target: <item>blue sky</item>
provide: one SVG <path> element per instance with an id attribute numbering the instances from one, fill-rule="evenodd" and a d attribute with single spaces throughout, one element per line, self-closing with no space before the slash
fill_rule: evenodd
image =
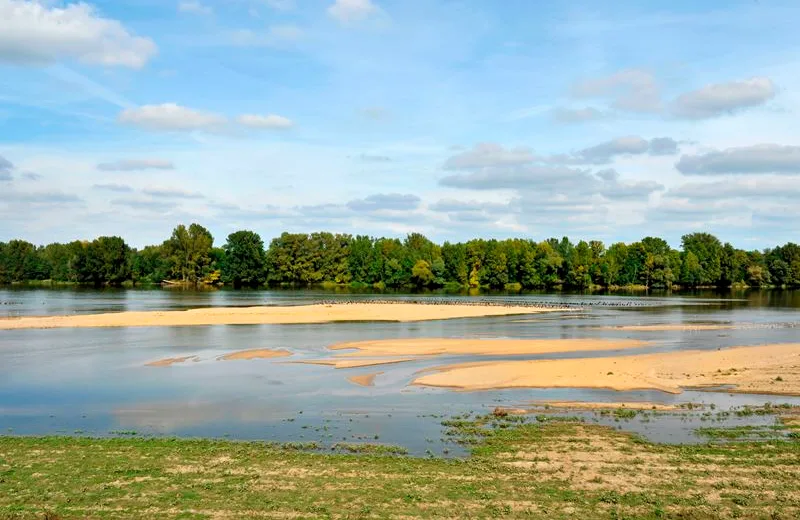
<path id="1" fill-rule="evenodd" d="M 0 0 L 0 241 L 20 237 L 40 243 L 118 233 L 136 246 L 163 241 L 177 223 L 199 222 L 210 228 L 219 243 L 235 229 L 253 229 L 268 239 L 283 231 L 329 231 L 390 236 L 419 231 L 438 241 L 485 237 L 601 239 L 607 243 L 657 234 L 677 247 L 684 232 L 710 231 L 742 248 L 761 248 L 800 239 L 800 118 L 800 41 L 795 34 L 800 5 L 792 1 L 760 0 L 689 2 L 585 2 L 381 0 L 98 0 L 90 3 Z"/>

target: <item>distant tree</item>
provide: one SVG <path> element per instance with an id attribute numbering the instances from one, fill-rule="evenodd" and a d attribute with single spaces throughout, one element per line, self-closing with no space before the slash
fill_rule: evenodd
<path id="1" fill-rule="evenodd" d="M 196 283 L 202 278 L 211 262 L 210 254 L 213 244 L 213 238 L 210 232 L 201 225 L 194 223 L 187 228 L 183 225 L 177 226 L 169 239 L 164 244 L 164 250 L 170 261 L 173 275 L 185 282 Z"/>
<path id="2" fill-rule="evenodd" d="M 700 285 L 704 283 L 704 271 L 697 256 L 692 252 L 690 251 L 685 253 L 681 275 L 681 282 L 685 285 L 692 287 Z"/>
<path id="3" fill-rule="evenodd" d="M 230 234 L 227 238 L 227 242 L 223 247 L 224 255 L 221 261 L 221 272 L 223 282 L 232 284 L 236 288 L 244 286 L 255 287 L 263 284 L 266 280 L 266 255 L 264 249 L 264 244 L 260 236 L 255 232 L 243 230 Z"/>
<path id="4" fill-rule="evenodd" d="M 699 273 L 699 282 L 694 285 L 717 285 L 721 283 L 722 275 L 722 271 L 721 260 L 723 252 L 723 247 L 720 241 L 713 235 L 706 233 L 694 233 L 682 236 L 682 246 L 685 253 L 691 252 L 696 258 L 700 266 Z"/>

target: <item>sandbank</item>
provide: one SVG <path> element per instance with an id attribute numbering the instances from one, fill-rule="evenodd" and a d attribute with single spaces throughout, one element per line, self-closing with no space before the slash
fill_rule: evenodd
<path id="1" fill-rule="evenodd" d="M 289 324 L 304 324 L 357 321 L 387 321 L 402 322 L 438 320 L 460 318 L 533 314 L 537 313 L 566 311 L 571 309 L 517 306 L 483 305 L 434 305 L 419 303 L 349 303 L 345 304 L 320 304 L 292 306 L 225 307 L 193 309 L 182 311 L 147 311 L 61 316 L 0 318 L 0 330 L 40 328 L 148 327 L 169 326 L 224 325 Z"/>
<path id="2" fill-rule="evenodd" d="M 170 366 L 176 364 L 183 363 L 190 360 L 198 360 L 197 356 L 187 356 L 181 357 L 167 358 L 151 362 L 145 364 L 145 366 L 156 367 L 163 367 Z"/>
<path id="3" fill-rule="evenodd" d="M 420 359 L 415 357 L 409 357 L 405 358 L 397 358 L 363 359 L 349 359 L 337 358 L 313 360 L 308 360 L 296 361 L 293 363 L 304 364 L 323 365 L 332 366 L 337 369 L 354 368 L 393 364 L 414 361 Z"/>
<path id="4" fill-rule="evenodd" d="M 252 349 L 250 350 L 246 350 L 229 353 L 217 358 L 219 360 L 242 360 L 265 359 L 280 357 L 286 357 L 292 355 L 289 351 L 281 349 L 282 350 L 258 349 Z"/>
<path id="5" fill-rule="evenodd" d="M 439 372 L 424 374 L 413 381 L 414 385 L 452 388 L 466 390 L 485 390 L 507 388 L 604 388 L 622 391 L 652 389 L 678 394 L 685 388 L 704 389 L 732 384 L 733 391 L 744 393 L 764 393 L 782 395 L 800 395 L 800 343 L 729 348 L 710 351 L 686 351 L 601 358 L 486 362 L 468 363 L 439 367 Z"/>
<path id="6" fill-rule="evenodd" d="M 360 375 L 351 376 L 347 378 L 350 382 L 360 386 L 369 387 L 374 386 L 374 381 L 377 376 L 382 374 L 385 372 L 377 372 L 375 373 Z"/>
<path id="7" fill-rule="evenodd" d="M 356 350 L 356 352 L 340 353 L 337 358 L 349 357 L 408 356 L 465 355 L 526 355 L 552 353 L 627 349 L 647 346 L 649 342 L 630 339 L 603 339 L 599 338 L 579 339 L 485 339 L 463 338 L 408 338 L 340 343 L 330 347 L 331 350 Z"/>

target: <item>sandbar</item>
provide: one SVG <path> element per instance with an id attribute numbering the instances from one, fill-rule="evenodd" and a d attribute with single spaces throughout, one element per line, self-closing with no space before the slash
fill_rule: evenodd
<path id="1" fill-rule="evenodd" d="M 398 358 L 394 356 L 389 358 L 369 359 L 365 358 L 355 359 L 332 358 L 328 359 L 308 360 L 296 361 L 293 363 L 304 364 L 323 365 L 332 366 L 337 369 L 354 368 L 374 366 L 400 363 L 414 361 L 421 359 L 416 357 Z"/>
<path id="2" fill-rule="evenodd" d="M 598 338 L 576 339 L 485 339 L 463 338 L 407 338 L 339 343 L 330 347 L 331 350 L 357 350 L 353 352 L 337 354 L 336 358 L 351 357 L 462 355 L 525 355 L 568 352 L 619 350 L 647 346 L 649 342 L 630 339 L 604 339 Z"/>
<path id="3" fill-rule="evenodd" d="M 484 362 L 466 363 L 440 367 L 438 372 L 425 374 L 412 381 L 414 385 L 452 388 L 464 390 L 486 390 L 506 388 L 604 388 L 622 391 L 652 389 L 678 394 L 686 388 L 709 389 L 726 385 L 733 386 L 728 391 L 783 395 L 800 395 L 800 343 L 791 343 L 730 348 L 708 351 L 685 351 L 600 358 Z"/>
<path id="4" fill-rule="evenodd" d="M 145 364 L 145 366 L 156 367 L 164 367 L 186 362 L 186 361 L 193 360 L 197 361 L 198 360 L 197 356 L 187 356 L 181 357 L 167 358 L 151 362 Z"/>
<path id="5" fill-rule="evenodd" d="M 194 309 L 181 311 L 144 311 L 60 316 L 0 318 L 0 330 L 43 328 L 145 327 L 168 326 L 226 325 L 289 324 L 304 324 L 358 321 L 387 321 L 402 322 L 529 314 L 567 311 L 571 309 L 518 306 L 480 305 L 462 305 L 458 304 L 434 305 L 419 303 L 349 303 L 345 304 L 320 304 L 293 306 L 226 307 Z"/>
<path id="6" fill-rule="evenodd" d="M 360 386 L 369 387 L 374 386 L 374 381 L 377 376 L 382 374 L 385 372 L 377 372 L 375 373 L 360 375 L 351 376 L 347 378 L 350 382 Z"/>
<path id="7" fill-rule="evenodd" d="M 217 358 L 219 360 L 242 360 L 265 359 L 291 356 L 291 352 L 281 349 L 282 350 L 259 349 L 253 349 L 249 350 L 246 350 L 229 353 Z"/>

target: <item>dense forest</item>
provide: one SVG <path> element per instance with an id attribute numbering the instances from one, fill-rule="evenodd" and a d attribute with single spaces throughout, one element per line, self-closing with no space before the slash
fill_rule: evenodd
<path id="1" fill-rule="evenodd" d="M 0 284 L 45 281 L 93 285 L 142 285 L 163 283 L 200 284 L 227 284 L 236 287 L 331 284 L 367 287 L 483 287 L 513 289 L 623 287 L 663 288 L 713 286 L 800 287 L 800 246 L 792 243 L 762 251 L 741 251 L 705 232 L 684 235 L 681 250 L 674 250 L 661 238 L 647 237 L 633 244 L 616 243 L 608 247 L 598 241 L 572 243 L 567 237 L 538 242 L 525 239 L 491 240 L 476 239 L 463 243 L 435 244 L 419 233 L 409 234 L 404 240 L 328 233 L 296 234 L 285 233 L 271 241 L 267 249 L 258 233 L 240 230 L 229 235 L 222 247 L 215 247 L 211 232 L 197 224 L 177 226 L 168 240 L 139 250 L 129 247 L 123 239 L 115 236 L 39 246 L 18 239 L 0 245 Z"/>

